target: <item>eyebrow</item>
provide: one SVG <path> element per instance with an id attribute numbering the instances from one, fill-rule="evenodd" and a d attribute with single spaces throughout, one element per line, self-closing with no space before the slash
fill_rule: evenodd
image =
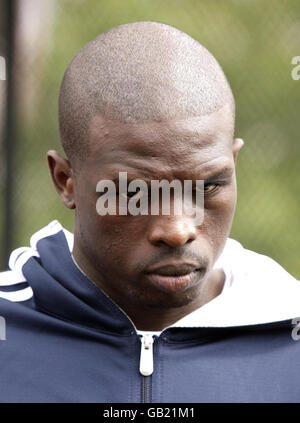
<path id="1" fill-rule="evenodd" d="M 146 177 L 142 175 L 138 175 L 133 173 L 134 172 L 127 172 L 127 182 L 129 183 L 134 180 L 142 180 L 146 182 L 146 183 L 149 182 L 149 183 L 154 179 L 150 177 Z M 117 185 L 119 184 L 119 175 L 114 177 L 111 180 Z M 123 170 L 118 172 L 123 172 Z"/>
<path id="2" fill-rule="evenodd" d="M 234 167 L 229 167 L 227 166 L 222 169 L 217 170 L 217 171 L 212 174 L 208 175 L 204 178 L 198 179 L 200 178 L 189 178 L 192 180 L 203 180 L 207 182 L 216 181 L 214 180 L 221 179 L 226 179 L 230 178 L 233 174 L 234 170 Z M 129 183 L 133 180 L 142 180 L 149 184 L 152 182 L 150 181 L 156 179 L 149 176 L 139 175 L 132 171 L 131 172 L 127 172 L 127 182 Z M 111 180 L 117 185 L 119 184 L 119 175 L 114 177 Z M 162 178 L 160 179 L 164 179 L 166 178 Z M 175 178 L 173 179 L 177 179 L 179 178 Z M 118 173 L 121 172 L 120 170 Z"/>
<path id="3" fill-rule="evenodd" d="M 207 176 L 204 180 L 209 181 L 215 180 L 217 179 L 228 178 L 232 176 L 234 171 L 234 167 L 230 167 L 226 166 L 226 167 L 213 173 L 213 174 Z"/>
<path id="4" fill-rule="evenodd" d="M 174 170 L 174 175 L 179 173 L 190 175 L 182 180 L 202 180 L 210 182 L 210 181 L 222 178 L 224 179 L 229 178 L 233 175 L 235 167 L 230 161 L 222 157 L 214 159 L 208 162 L 188 170 L 180 169 Z M 133 180 L 143 180 L 147 183 L 149 183 L 153 180 L 159 180 L 168 179 L 167 175 L 168 171 L 167 171 L 166 175 L 159 175 L 159 168 L 148 163 L 144 163 L 141 165 L 135 161 L 134 163 L 130 162 L 124 163 L 117 163 L 122 166 L 116 166 L 109 179 L 117 184 L 119 181 L 119 172 L 127 172 L 127 181 L 129 182 Z M 183 178 L 177 177 L 172 178 L 181 180 Z"/>

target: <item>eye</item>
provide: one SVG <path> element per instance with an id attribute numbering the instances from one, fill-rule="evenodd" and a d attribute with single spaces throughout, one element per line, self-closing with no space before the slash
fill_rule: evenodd
<path id="1" fill-rule="evenodd" d="M 209 194 L 215 192 L 220 186 L 220 184 L 218 183 L 206 183 L 208 184 L 204 184 L 204 192 L 205 194 Z"/>
<path id="2" fill-rule="evenodd" d="M 218 182 L 211 183 L 213 182 L 209 183 L 205 183 L 203 189 L 199 187 L 196 188 L 196 191 L 202 192 L 205 195 L 211 195 L 218 192 L 218 191 L 222 185 L 226 185 L 224 183 Z"/>
<path id="3" fill-rule="evenodd" d="M 126 191 L 128 192 L 122 193 L 121 192 L 121 196 L 122 196 L 127 199 L 135 198 L 137 200 L 141 198 L 145 195 L 145 192 L 143 191 L 139 188 L 136 188 L 138 189 L 134 192 Z"/>

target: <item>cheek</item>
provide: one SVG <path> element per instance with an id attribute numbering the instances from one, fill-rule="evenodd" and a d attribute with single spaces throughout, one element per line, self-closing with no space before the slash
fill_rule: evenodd
<path id="1" fill-rule="evenodd" d="M 96 183 L 91 182 L 90 184 L 80 184 L 84 186 L 78 186 L 76 191 L 81 194 L 77 196 L 75 214 L 76 217 L 75 224 L 80 232 L 80 239 L 85 239 L 84 248 L 88 248 L 89 252 L 93 251 L 93 256 L 106 260 L 110 260 L 114 257 L 116 259 L 125 261 L 131 250 L 135 251 L 141 244 L 145 236 L 145 219 L 137 217 L 108 215 L 102 216 L 98 214 L 96 205 L 100 195 L 96 190 Z M 86 235 L 88 233 L 88 240 Z"/>
<path id="2" fill-rule="evenodd" d="M 97 198 L 93 198 L 92 200 L 84 202 L 77 210 L 78 221 L 80 222 L 80 235 L 81 239 L 85 238 L 85 247 L 94 258 L 104 266 L 107 264 L 113 264 L 118 266 L 122 270 L 129 268 L 131 263 L 135 261 L 138 252 L 143 242 L 145 235 L 145 222 L 141 219 L 137 217 L 123 216 L 115 216 L 111 215 L 101 216 L 97 213 L 96 206 L 96 202 Z M 89 240 L 86 239 L 86 234 L 89 234 Z M 114 270 L 119 271 L 116 267 Z"/>
<path id="3" fill-rule="evenodd" d="M 233 189 L 217 197 L 205 205 L 204 220 L 201 231 L 207 239 L 211 246 L 212 250 L 214 253 L 214 259 L 216 259 L 222 251 L 230 232 L 236 203 L 236 191 Z"/>
<path id="4" fill-rule="evenodd" d="M 235 209 L 237 194 L 235 178 L 230 185 L 225 186 L 215 195 L 206 199 L 204 204 L 205 208 L 205 215 L 210 219 L 214 219 L 217 225 L 221 225 L 225 228 L 232 221 Z"/>
<path id="5" fill-rule="evenodd" d="M 100 240 L 99 251 L 96 251 L 98 260 L 102 262 L 102 266 L 110 265 L 115 275 L 120 278 L 130 278 L 137 266 L 144 258 L 144 254 L 148 253 L 145 244 L 145 234 L 146 232 L 144 219 L 136 217 L 131 218 L 129 217 L 105 216 L 107 217 L 100 217 L 98 223 L 97 230 Z"/>

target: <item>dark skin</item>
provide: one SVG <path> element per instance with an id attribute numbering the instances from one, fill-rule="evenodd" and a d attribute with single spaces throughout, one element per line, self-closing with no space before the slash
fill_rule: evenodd
<path id="1" fill-rule="evenodd" d="M 224 282 L 223 271 L 212 269 L 222 251 L 230 231 L 236 203 L 236 188 L 235 165 L 238 152 L 244 143 L 240 138 L 233 139 L 234 119 L 227 104 L 222 109 L 208 115 L 186 119 L 177 119 L 166 122 L 126 123 L 106 120 L 97 115 L 90 123 L 89 154 L 82 164 L 79 172 L 74 172 L 69 161 L 54 151 L 48 151 L 48 162 L 53 181 L 64 205 L 70 209 L 75 208 L 74 242 L 73 256 L 83 272 L 120 306 L 139 330 L 162 330 L 203 305 L 221 293 Z M 95 191 L 98 180 L 117 178 L 120 171 L 127 171 L 129 180 L 142 179 L 148 182 L 153 179 L 205 180 L 204 222 L 197 226 L 193 218 L 185 215 L 131 216 L 99 216 L 96 210 L 96 202 L 100 194 Z M 187 286 L 174 288 L 156 285 L 146 270 L 161 264 L 182 265 L 184 262 L 197 267 L 196 275 Z"/>

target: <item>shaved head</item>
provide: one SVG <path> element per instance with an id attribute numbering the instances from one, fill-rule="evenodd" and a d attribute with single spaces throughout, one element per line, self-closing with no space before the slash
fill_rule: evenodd
<path id="1" fill-rule="evenodd" d="M 236 201 L 236 184 L 235 165 L 238 153 L 243 144 L 242 140 L 234 137 L 234 99 L 228 82 L 218 62 L 200 43 L 178 29 L 161 23 L 149 22 L 137 22 L 119 26 L 99 36 L 84 47 L 71 62 L 65 74 L 61 88 L 59 108 L 61 138 L 68 160 L 52 149 L 47 155 L 49 167 L 55 187 L 66 207 L 75 211 L 73 256 L 80 269 L 116 303 L 140 330 L 162 330 L 203 305 L 219 293 L 224 283 L 223 274 L 213 274 L 214 266 L 223 249 L 230 232 Z M 169 213 L 165 213 L 159 198 L 158 213 L 152 211 L 151 185 L 153 181 L 180 182 L 184 190 L 184 196 L 172 192 L 168 199 Z M 192 182 L 192 188 L 197 187 L 197 181 L 203 181 L 204 220 L 201 225 L 185 208 L 186 181 Z M 120 188 L 120 176 L 126 172 L 125 188 L 136 182 L 151 189 L 135 199 Z M 146 199 L 149 213 L 123 214 L 119 201 L 123 197 L 127 207 L 133 198 L 143 208 L 142 199 Z M 116 212 L 99 214 L 97 206 L 99 199 L 114 202 Z M 100 181 L 113 187 L 98 198 Z M 183 213 L 173 213 L 175 199 L 181 201 Z M 191 206 L 197 203 L 197 193 L 193 189 Z M 183 264 L 195 270 L 182 269 Z"/>
<path id="2" fill-rule="evenodd" d="M 234 117 L 234 99 L 228 82 L 218 62 L 201 44 L 180 30 L 165 24 L 153 22 L 136 22 L 116 27 L 100 35 L 84 47 L 74 58 L 67 69 L 62 82 L 59 101 L 59 120 L 62 143 L 65 151 L 73 167 L 77 158 L 81 159 L 88 154 L 89 124 L 92 118 L 98 114 L 110 120 L 116 120 L 126 123 L 138 123 L 148 121 L 158 122 L 200 116 L 212 113 L 229 103 Z"/>

